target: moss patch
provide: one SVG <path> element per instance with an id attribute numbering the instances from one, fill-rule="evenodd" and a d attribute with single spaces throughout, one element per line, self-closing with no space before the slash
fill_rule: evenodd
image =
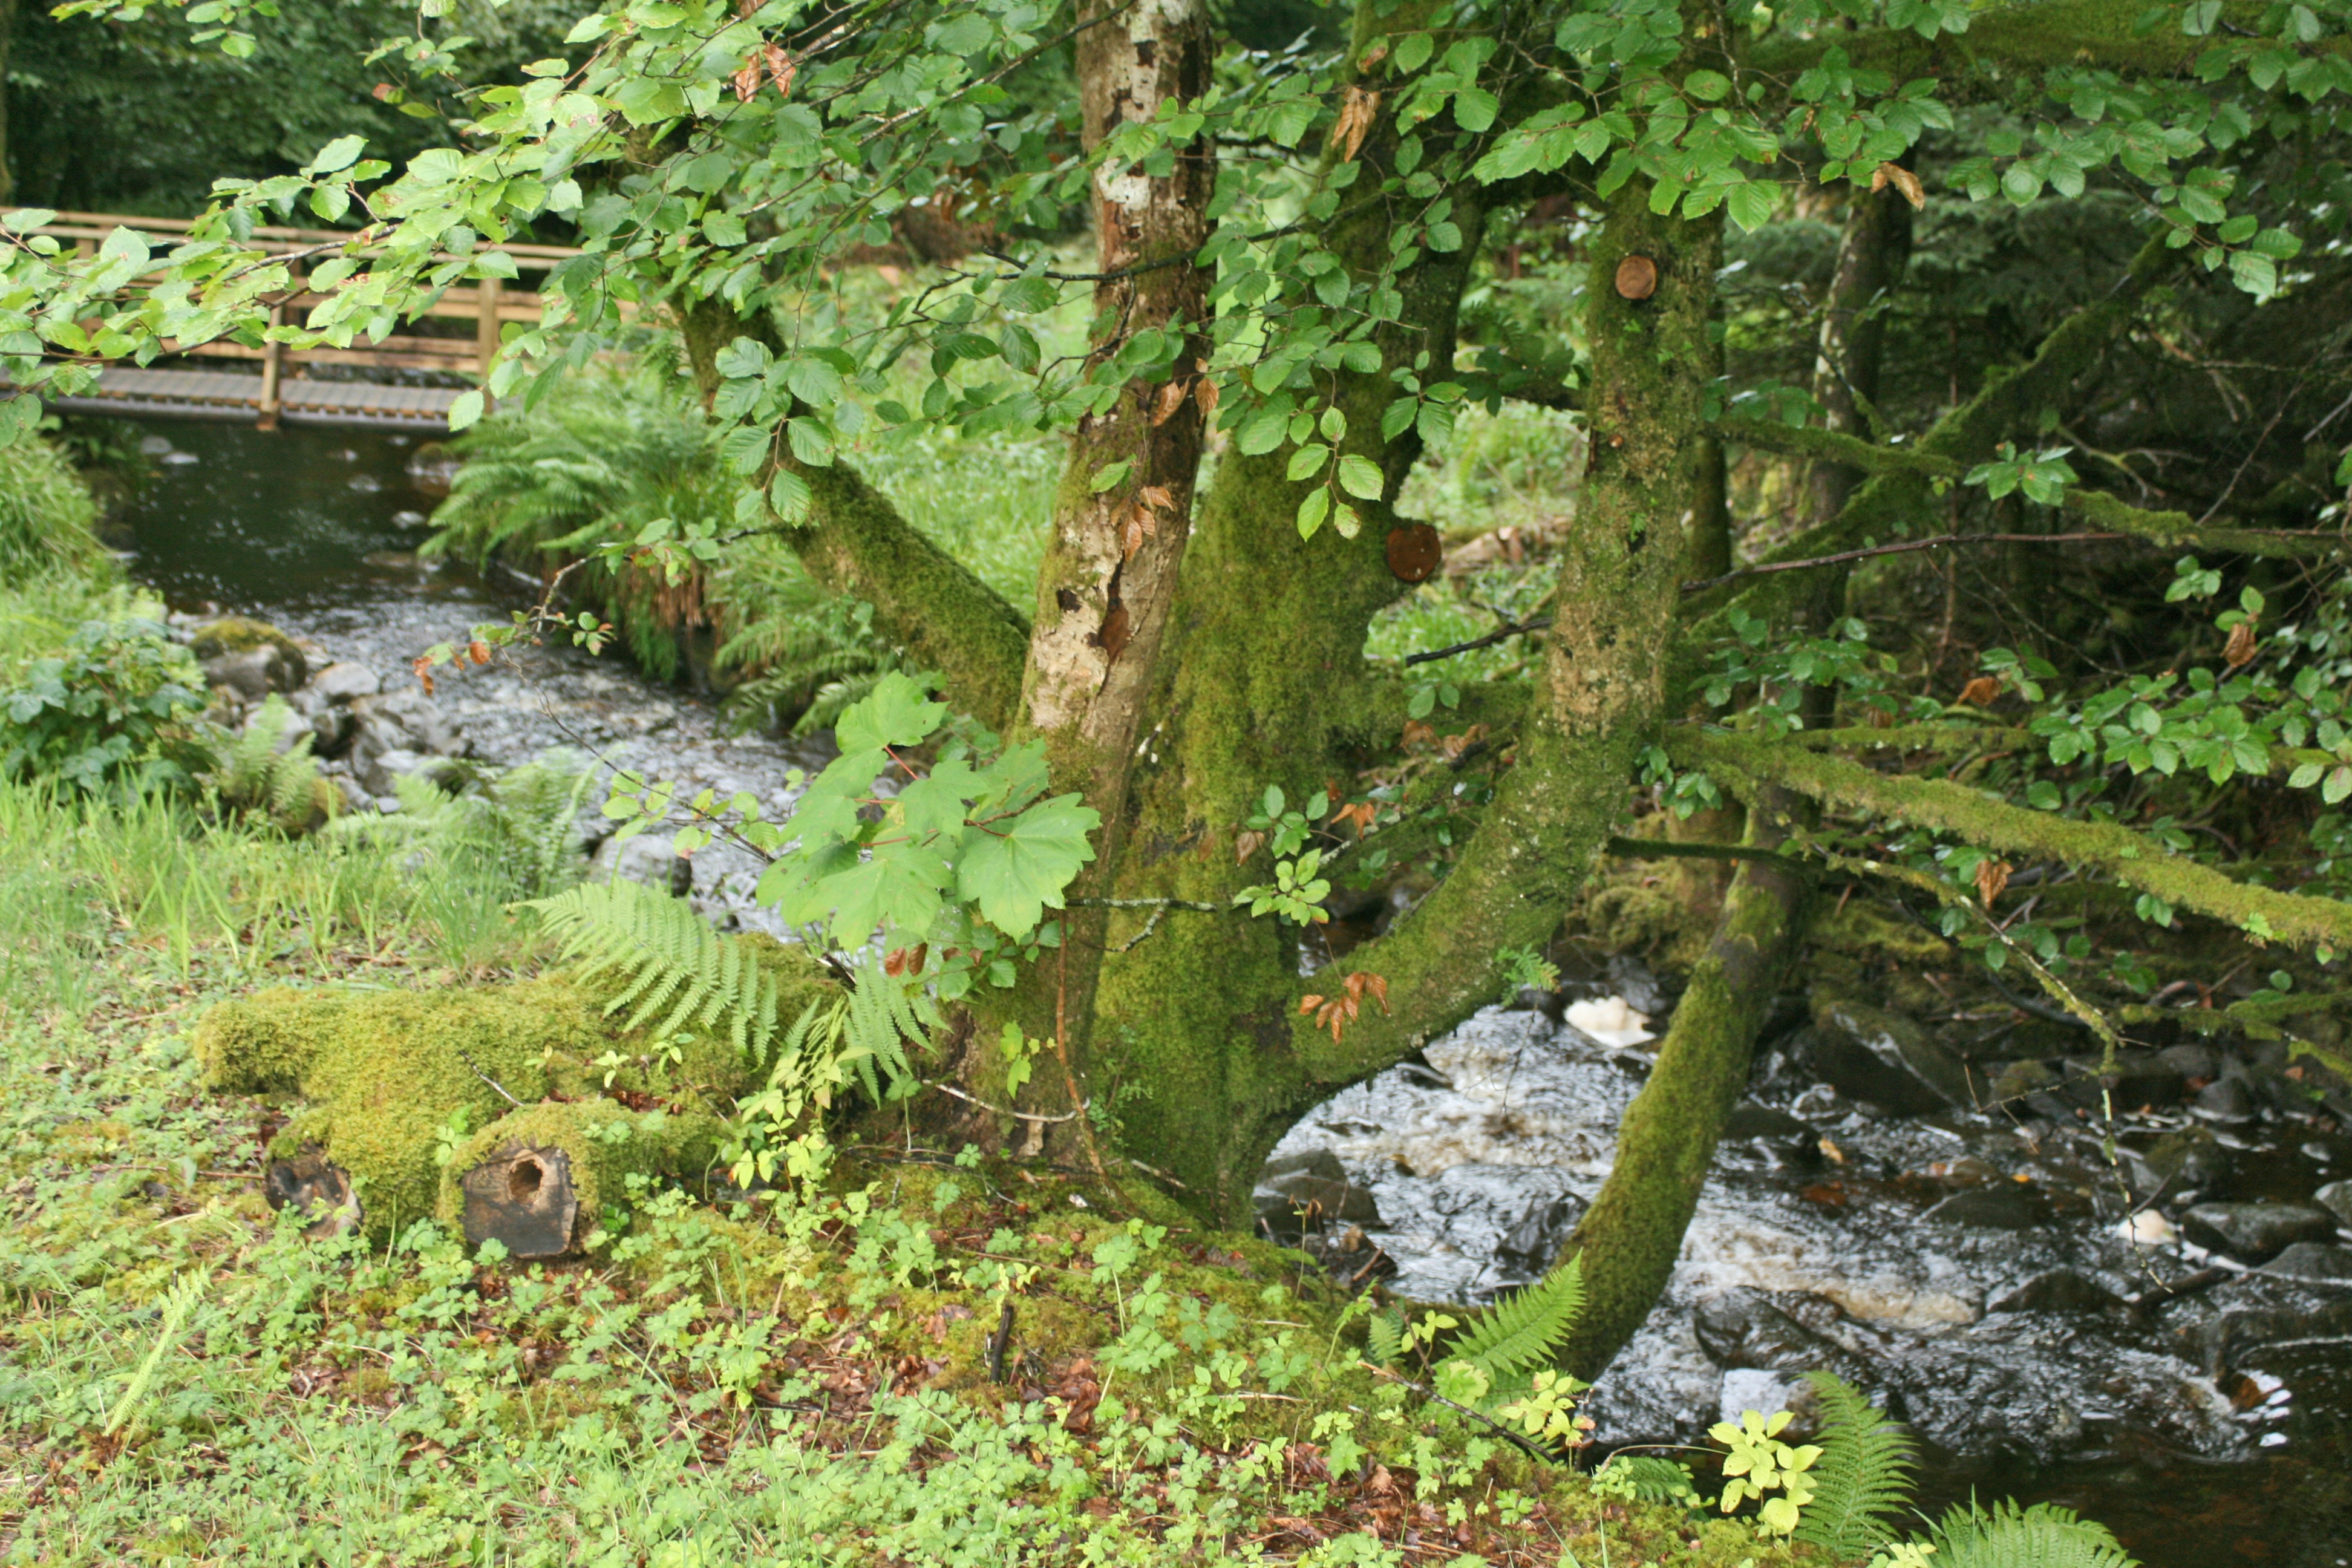
<path id="1" fill-rule="evenodd" d="M 283 653 L 296 669 L 307 669 L 307 659 L 298 644 L 287 634 L 266 622 L 244 617 L 226 617 L 198 627 L 190 643 L 191 653 L 201 661 L 230 654 L 247 652 L 264 647 L 274 647 Z"/>

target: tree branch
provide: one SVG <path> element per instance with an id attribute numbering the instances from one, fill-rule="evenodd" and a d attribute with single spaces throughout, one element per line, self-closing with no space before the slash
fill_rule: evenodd
<path id="1" fill-rule="evenodd" d="M 2234 529 L 2202 526 L 2183 512 L 2148 510 L 2129 505 L 2107 492 L 2076 487 L 2067 489 L 2063 508 L 2096 524 L 2166 547 L 2189 546 L 2283 559 L 2344 555 L 2352 541 L 2340 533 L 2297 531 Z"/>
<path id="2" fill-rule="evenodd" d="M 2112 532 L 2079 532 L 2060 534 L 1997 533 L 1949 534 L 1847 551 L 1809 559 L 1773 561 L 1737 570 L 1717 577 L 1683 584 L 1684 594 L 1700 593 L 1729 582 L 1748 577 L 1826 567 L 1870 558 L 1967 544 L 1995 543 L 2055 543 L 2120 540 L 2129 536 Z"/>
<path id="3" fill-rule="evenodd" d="M 1945 779 L 1885 775 L 1843 759 L 1724 731 L 1693 729 L 1669 732 L 1665 746 L 1678 764 L 1703 768 L 1718 784 L 1747 799 L 1767 784 L 1779 784 L 1838 809 L 1864 813 L 1952 834 L 1980 848 L 2053 858 L 2100 869 L 2118 882 L 2181 908 L 2213 917 L 2260 939 L 2352 948 L 2352 904 L 2242 883 L 2116 824 L 2076 820 L 2018 807 Z"/>

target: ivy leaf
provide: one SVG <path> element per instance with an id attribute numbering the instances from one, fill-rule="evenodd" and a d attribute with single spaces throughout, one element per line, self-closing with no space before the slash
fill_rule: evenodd
<path id="1" fill-rule="evenodd" d="M 1011 821 L 971 826 L 964 834 L 957 869 L 960 895 L 976 904 L 984 919 L 1015 939 L 1025 938 L 1036 927 L 1045 907 L 1062 908 L 1064 890 L 1095 853 L 1087 837 L 1100 825 L 1100 816 L 1072 793 L 1036 804 Z"/>
<path id="2" fill-rule="evenodd" d="M 877 748 L 918 745 L 947 719 L 945 704 L 927 699 L 921 687 L 903 672 L 894 671 L 882 678 L 871 694 L 848 707 L 835 727 L 836 742 L 846 756 Z"/>

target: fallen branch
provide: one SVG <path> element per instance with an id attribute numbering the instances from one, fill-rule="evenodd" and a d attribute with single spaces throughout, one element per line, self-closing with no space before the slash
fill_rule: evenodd
<path id="1" fill-rule="evenodd" d="M 945 1083 L 932 1083 L 924 1085 L 991 1112 L 1032 1123 L 1049 1124 L 1071 1121 L 1082 1114 L 1082 1110 L 1052 1115 L 1024 1112 L 999 1106 L 980 1099 Z"/>

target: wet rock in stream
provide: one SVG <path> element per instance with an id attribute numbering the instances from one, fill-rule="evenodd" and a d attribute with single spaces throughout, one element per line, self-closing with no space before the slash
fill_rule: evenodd
<path id="1" fill-rule="evenodd" d="M 1991 1076 L 1916 1023 L 1869 1008 L 1827 1007 L 1762 1056 L 1753 1097 L 1736 1110 L 1664 1299 L 1588 1398 L 1602 1444 L 1694 1440 L 1737 1399 L 1826 1366 L 1877 1395 L 1929 1443 L 1960 1457 L 2048 1461 L 2148 1444 L 2206 1459 L 2242 1459 L 2278 1436 L 2288 1398 L 2239 1404 L 2228 1383 L 2317 1337 L 2352 1345 L 2335 1314 L 2352 1310 L 2352 1251 L 2335 1244 L 2331 1213 L 2299 1204 L 2234 1202 L 2231 1184 L 2251 1171 L 2275 1184 L 2279 1156 L 2182 1106 L 2203 1053 L 2137 1053 L 2104 1086 L 2093 1063 L 2050 1060 L 2046 1114 L 1985 1110 Z M 1617 1122 L 1648 1075 L 1653 1051 L 1599 1042 L 1538 1008 L 1488 1009 L 1425 1048 L 1422 1062 L 1343 1091 L 1309 1113 L 1275 1150 L 1276 1160 L 1345 1174 L 1383 1217 L 1364 1237 L 1395 1260 L 1394 1292 L 1415 1300 L 1481 1303 L 1549 1268 L 1609 1173 Z M 2121 1168 L 2102 1154 L 2099 1121 L 2079 1103 L 2084 1065 L 2099 1090 L 2145 1095 L 2125 1116 Z M 2200 1202 L 2253 1212 L 2239 1254 L 2175 1228 Z M 2117 1225 L 2154 1198 L 2141 1231 L 2168 1244 L 2136 1244 Z"/>

